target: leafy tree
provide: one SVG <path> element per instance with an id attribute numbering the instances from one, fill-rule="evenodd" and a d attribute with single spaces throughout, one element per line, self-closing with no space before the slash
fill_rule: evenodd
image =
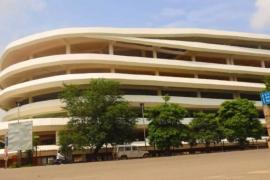
<path id="1" fill-rule="evenodd" d="M 187 112 L 185 109 L 178 105 L 174 104 L 172 104 L 168 102 L 170 98 L 167 96 L 163 97 L 163 98 L 165 102 L 162 104 L 148 109 L 147 114 L 147 116 L 151 122 L 150 123 L 148 129 L 148 133 L 149 133 L 148 137 L 150 141 L 150 144 L 155 145 L 160 149 L 168 151 L 172 147 L 178 147 L 187 135 L 187 127 L 181 123 L 182 119 L 186 116 Z"/>
<path id="2" fill-rule="evenodd" d="M 191 125 L 187 126 L 188 130 L 187 128 L 187 135 L 184 140 L 184 141 L 188 142 L 189 146 L 190 144 L 190 149 L 192 149 L 196 144 L 197 146 L 196 132 L 194 132 L 192 128 L 189 126 Z"/>
<path id="3" fill-rule="evenodd" d="M 266 77 L 264 81 L 265 85 L 265 90 L 263 91 L 270 91 L 270 76 Z"/>
<path id="4" fill-rule="evenodd" d="M 193 133 L 196 140 L 205 143 L 206 147 L 209 147 L 210 143 L 219 143 L 223 137 L 223 132 L 222 128 L 219 123 L 214 113 L 209 113 L 199 112 L 194 114 L 194 118 L 190 124 L 191 133 Z"/>
<path id="5" fill-rule="evenodd" d="M 81 148 L 86 146 L 93 148 L 95 153 L 97 153 L 103 145 L 124 143 L 129 141 L 135 125 L 135 114 L 131 110 L 127 102 L 122 97 L 119 87 L 119 83 L 116 81 L 100 79 L 90 81 L 92 82 L 84 89 L 80 89 L 79 86 L 73 85 L 65 85 L 64 91 L 61 93 L 60 98 L 65 105 L 64 109 L 67 111 L 70 118 L 66 132 L 71 133 L 71 137 L 67 136 L 65 140 L 72 141 L 74 146 Z"/>
<path id="6" fill-rule="evenodd" d="M 236 100 L 227 101 L 222 104 L 218 112 L 218 116 L 220 123 L 224 126 L 224 130 L 226 138 L 230 141 L 236 141 L 242 146 L 246 144 L 247 143 L 246 138 L 248 137 L 252 137 L 257 139 L 261 137 L 263 130 L 262 126 L 259 120 L 258 119 L 258 113 L 254 104 L 254 103 L 246 99 L 234 99 Z"/>
<path id="7" fill-rule="evenodd" d="M 73 145 L 74 147 L 73 143 L 76 142 L 76 134 L 72 131 L 67 131 L 69 132 L 62 130 L 64 131 L 60 131 L 59 136 L 59 144 L 61 145 L 60 150 L 68 160 L 71 160 L 72 159 L 72 155 Z"/>

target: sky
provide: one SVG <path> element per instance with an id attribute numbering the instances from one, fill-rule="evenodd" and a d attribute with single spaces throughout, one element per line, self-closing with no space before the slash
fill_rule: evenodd
<path id="1" fill-rule="evenodd" d="M 0 53 L 7 44 L 19 38 L 35 33 L 58 28 L 73 27 L 152 27 L 167 28 L 171 27 L 176 28 L 200 28 L 239 31 L 270 34 L 270 0 L 0 0 Z"/>
<path id="2" fill-rule="evenodd" d="M 158 27 L 201 28 L 240 31 L 270 34 L 270 0 L 0 0 L 0 52 L 10 42 L 24 36 L 39 32 L 58 28 L 73 27 Z"/>

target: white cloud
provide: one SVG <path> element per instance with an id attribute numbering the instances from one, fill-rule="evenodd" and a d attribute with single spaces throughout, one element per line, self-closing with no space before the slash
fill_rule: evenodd
<path id="1" fill-rule="evenodd" d="M 264 28 L 270 27 L 270 0 L 256 0 L 256 5 L 255 3 L 256 9 L 256 10 L 252 17 L 251 18 L 250 23 L 252 28 L 259 30 L 266 29 Z"/>

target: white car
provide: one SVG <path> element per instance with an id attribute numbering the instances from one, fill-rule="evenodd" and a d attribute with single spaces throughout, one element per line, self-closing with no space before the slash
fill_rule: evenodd
<path id="1" fill-rule="evenodd" d="M 149 154 L 149 152 L 144 150 L 140 150 L 139 147 L 140 146 L 128 145 L 117 145 L 115 148 L 115 154 L 117 159 L 123 159 L 136 158 L 140 158 L 147 157 Z"/>

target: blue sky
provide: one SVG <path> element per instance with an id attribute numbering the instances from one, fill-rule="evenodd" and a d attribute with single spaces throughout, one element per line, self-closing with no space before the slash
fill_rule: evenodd
<path id="1" fill-rule="evenodd" d="M 10 42 L 18 38 L 34 33 L 57 28 L 72 27 L 106 26 L 113 27 L 180 27 L 203 28 L 264 33 L 270 34 L 270 0 L 0 0 L 0 50 Z"/>

